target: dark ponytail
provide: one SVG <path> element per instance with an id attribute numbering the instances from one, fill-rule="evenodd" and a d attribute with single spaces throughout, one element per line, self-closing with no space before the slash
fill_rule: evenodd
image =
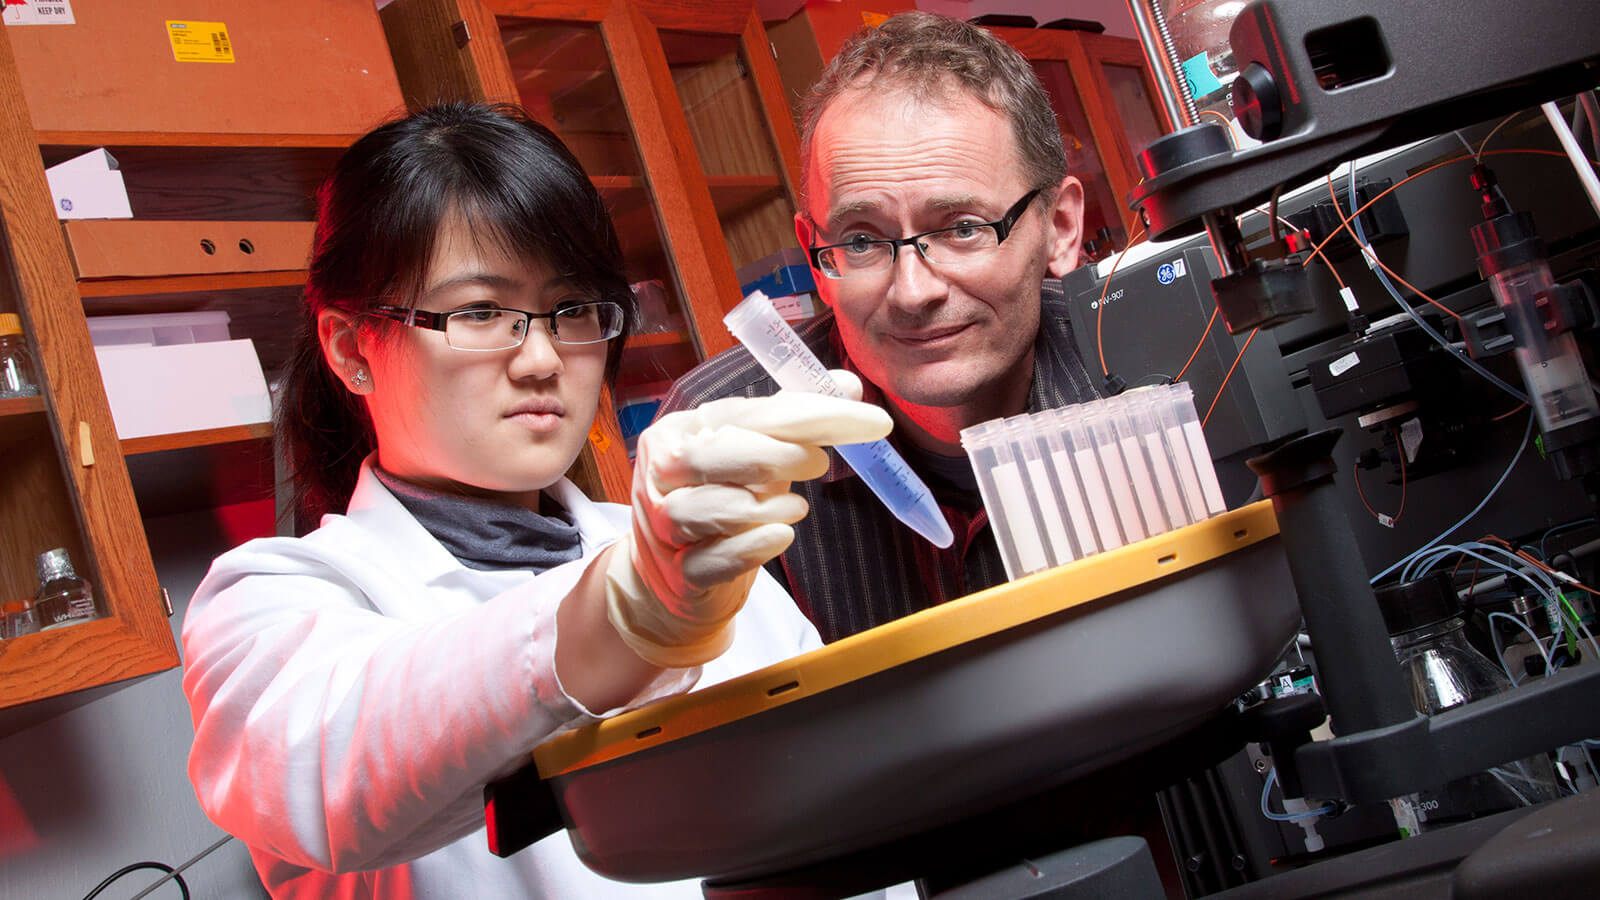
<path id="1" fill-rule="evenodd" d="M 315 240 L 293 350 L 280 384 L 276 431 L 294 483 L 292 508 L 298 534 L 314 529 L 324 513 L 344 511 L 363 461 L 377 446 L 365 404 L 342 384 L 325 361 L 317 334 L 317 315 L 327 308 L 358 315 L 382 303 L 413 305 L 424 285 L 438 230 L 450 214 L 465 216 L 476 235 L 516 255 L 537 259 L 596 295 L 622 304 L 630 326 L 635 316 L 620 246 L 605 204 L 574 156 L 550 130 L 511 105 L 452 103 L 427 108 L 382 126 L 353 143 L 318 190 Z M 607 380 L 614 378 L 627 330 L 608 347 Z M 393 330 L 381 322 L 364 318 L 358 327 Z"/>

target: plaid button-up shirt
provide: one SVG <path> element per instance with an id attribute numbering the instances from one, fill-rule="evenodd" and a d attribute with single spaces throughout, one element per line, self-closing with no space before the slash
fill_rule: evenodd
<path id="1" fill-rule="evenodd" d="M 797 526 L 794 544 L 768 566 L 828 642 L 1006 581 L 1004 566 L 966 458 L 940 459 L 890 438 L 934 493 L 956 539 L 950 548 L 938 549 L 898 521 L 831 449 L 829 471 L 820 478 L 794 485 L 793 490 L 810 502 L 810 512 Z M 1028 412 L 1096 399 L 1099 395 L 1078 351 L 1059 280 L 1045 280 Z M 659 415 L 729 396 L 765 396 L 777 392 L 777 385 L 743 347 L 735 347 L 703 363 L 674 384 Z M 796 328 L 801 338 L 827 368 L 855 368 L 845 356 L 830 310 Z M 882 399 L 873 386 L 864 383 L 869 402 Z"/>

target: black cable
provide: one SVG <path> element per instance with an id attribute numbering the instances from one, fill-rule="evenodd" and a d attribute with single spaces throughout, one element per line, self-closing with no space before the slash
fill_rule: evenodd
<path id="1" fill-rule="evenodd" d="M 100 894 L 115 881 L 133 872 L 148 869 L 159 870 L 172 878 L 176 883 L 184 900 L 190 900 L 190 893 L 182 876 L 177 874 L 173 867 L 164 863 L 153 861 L 142 861 L 127 865 L 110 875 L 83 898 L 83 900 L 92 900 Z"/>
<path id="2" fill-rule="evenodd" d="M 1465 353 L 1453 347 L 1448 340 L 1424 320 L 1406 300 L 1380 267 L 1373 266 L 1369 263 L 1372 272 L 1398 305 L 1411 317 L 1422 331 L 1463 364 L 1522 403 L 1529 403 L 1528 396 L 1495 375 Z M 1348 223 L 1353 227 L 1358 246 L 1365 248 L 1367 254 L 1372 252 L 1359 217 L 1353 211 Z M 1356 164 L 1352 159 L 1349 164 L 1349 187 L 1350 197 L 1355 198 L 1357 193 Z M 1360 209 L 1352 199 L 1352 210 Z"/>

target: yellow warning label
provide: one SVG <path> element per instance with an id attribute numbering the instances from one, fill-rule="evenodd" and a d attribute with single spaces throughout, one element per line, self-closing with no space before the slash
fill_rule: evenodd
<path id="1" fill-rule="evenodd" d="M 179 62 L 235 63 L 230 39 L 225 24 L 218 22 L 180 21 L 167 20 L 166 25 L 175 59 Z"/>

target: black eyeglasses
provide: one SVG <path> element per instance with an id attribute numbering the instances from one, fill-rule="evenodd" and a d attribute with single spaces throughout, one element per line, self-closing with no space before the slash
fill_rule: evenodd
<path id="1" fill-rule="evenodd" d="M 548 320 L 551 337 L 557 343 L 575 345 L 600 343 L 617 337 L 623 329 L 624 311 L 619 304 L 608 301 L 592 301 L 563 305 L 548 313 L 533 313 L 520 310 L 489 306 L 474 307 L 442 313 L 386 305 L 375 307 L 370 314 L 409 326 L 444 332 L 448 345 L 454 349 L 470 351 L 497 351 L 521 346 L 526 337 L 531 319 Z"/>
<path id="2" fill-rule="evenodd" d="M 1006 239 L 1017 221 L 1043 189 L 1033 189 L 1014 204 L 996 221 L 980 223 L 966 222 L 898 239 L 876 238 L 859 235 L 846 242 L 808 248 L 812 266 L 829 278 L 844 279 L 879 273 L 890 268 L 896 259 L 901 246 L 912 246 L 930 264 L 945 266 L 957 266 L 968 263 L 993 251 Z"/>

